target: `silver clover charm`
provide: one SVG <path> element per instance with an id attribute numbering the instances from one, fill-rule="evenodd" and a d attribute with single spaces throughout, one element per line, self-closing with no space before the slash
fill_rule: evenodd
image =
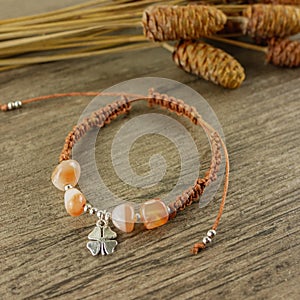
<path id="1" fill-rule="evenodd" d="M 114 250 L 117 245 L 118 244 L 116 240 L 112 240 L 117 237 L 117 234 L 108 226 L 106 222 L 102 224 L 98 221 L 96 226 L 93 230 L 88 236 L 88 240 L 92 240 L 87 243 L 87 248 L 89 249 L 93 256 L 97 256 L 100 252 L 103 255 L 113 254 Z"/>

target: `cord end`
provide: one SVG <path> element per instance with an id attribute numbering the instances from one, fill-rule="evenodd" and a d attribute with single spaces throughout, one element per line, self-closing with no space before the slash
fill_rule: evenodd
<path id="1" fill-rule="evenodd" d="M 1 111 L 8 111 L 21 108 L 22 106 L 22 102 L 20 101 L 13 101 L 15 102 L 10 102 L 6 104 L 1 105 L 0 108 Z"/>
<path id="2" fill-rule="evenodd" d="M 195 243 L 192 249 L 191 248 L 191 253 L 195 255 L 199 253 L 198 252 L 205 249 L 206 247 L 206 245 L 202 242 L 198 243 Z"/>
<path id="3" fill-rule="evenodd" d="M 8 110 L 8 105 L 7 104 L 3 104 L 1 105 L 0 106 L 0 110 L 4 112 Z"/>
<path id="4" fill-rule="evenodd" d="M 211 243 L 213 238 L 216 236 L 216 230 L 212 229 L 210 229 L 207 233 L 207 235 L 203 238 L 202 242 L 198 243 L 195 243 L 194 247 L 191 250 L 192 253 L 195 254 L 196 254 L 201 250 L 205 249 L 207 244 Z"/>

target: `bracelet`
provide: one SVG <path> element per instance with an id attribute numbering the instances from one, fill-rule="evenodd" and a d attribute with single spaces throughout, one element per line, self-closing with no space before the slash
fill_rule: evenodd
<path id="1" fill-rule="evenodd" d="M 207 123 L 200 116 L 196 109 L 186 104 L 181 100 L 162 94 L 150 90 L 148 96 L 120 93 L 99 93 L 98 96 L 115 96 L 120 97 L 120 100 L 114 102 L 94 112 L 87 118 L 78 125 L 75 126 L 65 139 L 65 143 L 59 158 L 60 163 L 54 170 L 51 178 L 54 185 L 60 190 L 65 191 L 64 199 L 67 212 L 72 216 L 78 216 L 85 212 L 91 215 L 96 215 L 98 219 L 95 227 L 88 237 L 89 241 L 86 246 L 94 256 L 100 253 L 104 255 L 113 253 L 118 241 L 114 239 L 118 236 L 110 227 L 109 222 L 112 221 L 113 225 L 120 230 L 125 232 L 129 232 L 133 231 L 135 222 L 139 221 L 143 222 L 146 229 L 152 229 L 163 225 L 176 216 L 177 212 L 199 200 L 205 189 L 212 181 L 216 180 L 221 161 L 221 148 L 223 149 L 226 161 L 226 171 L 223 195 L 218 215 L 212 227 L 200 243 L 196 243 L 192 249 L 192 253 L 196 254 L 200 249 L 204 249 L 207 244 L 211 243 L 212 239 L 216 234 L 216 230 L 224 207 L 228 187 L 229 171 L 229 165 L 228 154 L 224 143 L 217 132 Z M 131 103 L 143 100 L 147 101 L 150 107 L 156 105 L 188 118 L 196 125 L 200 125 L 207 134 L 211 144 L 212 156 L 209 170 L 205 174 L 204 178 L 197 178 L 194 185 L 186 190 L 171 203 L 167 205 L 161 200 L 157 198 L 148 200 L 141 205 L 139 213 L 136 213 L 132 205 L 127 203 L 118 205 L 110 213 L 105 210 L 101 210 L 87 203 L 86 199 L 80 190 L 75 187 L 78 182 L 80 175 L 80 167 L 79 163 L 71 158 L 72 149 L 76 142 L 85 135 L 86 132 L 95 127 L 102 128 L 120 115 L 128 113 L 131 109 Z"/>
<path id="2" fill-rule="evenodd" d="M 224 154 L 225 164 L 225 174 L 222 198 L 217 216 L 211 228 L 200 242 L 195 244 L 191 250 L 192 254 L 197 254 L 201 249 L 205 249 L 215 236 L 216 232 L 225 204 L 229 181 L 229 161 L 228 154 L 225 144 L 217 131 L 203 119 L 194 107 L 188 105 L 182 100 L 150 90 L 148 96 L 124 93 L 117 93 L 79 92 L 48 95 L 0 105 L 1 111 L 7 111 L 18 108 L 25 104 L 55 98 L 70 96 L 110 96 L 119 97 L 120 99 L 94 112 L 87 118 L 73 128 L 66 138 L 64 146 L 59 158 L 59 163 L 53 172 L 51 178 L 53 184 L 60 190 L 65 191 L 64 200 L 66 210 L 72 216 L 78 216 L 85 212 L 91 215 L 96 215 L 98 219 L 95 227 L 88 237 L 87 247 L 94 256 L 100 254 L 105 255 L 113 253 L 118 243 L 115 239 L 117 235 L 110 227 L 110 221 L 118 229 L 125 232 L 130 232 L 134 230 L 134 223 L 142 221 L 146 229 L 153 229 L 163 225 L 176 216 L 177 212 L 182 211 L 186 207 L 199 200 L 206 187 L 216 180 L 222 158 L 222 149 Z M 76 142 L 80 139 L 91 129 L 97 127 L 102 128 L 120 115 L 129 113 L 133 102 L 146 100 L 150 107 L 159 106 L 179 115 L 186 117 L 194 124 L 202 127 L 210 141 L 212 154 L 210 165 L 203 178 L 197 178 L 193 186 L 188 188 L 172 202 L 167 205 L 158 198 L 145 201 L 140 207 L 140 212 L 136 213 L 132 205 L 126 203 L 118 205 L 110 212 L 96 208 L 86 202 L 86 198 L 79 189 L 75 188 L 79 180 L 81 170 L 78 162 L 72 159 L 72 150 Z"/>

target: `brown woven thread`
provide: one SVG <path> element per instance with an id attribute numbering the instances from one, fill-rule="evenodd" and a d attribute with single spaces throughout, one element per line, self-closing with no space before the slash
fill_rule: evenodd
<path id="1" fill-rule="evenodd" d="M 269 38 L 276 37 L 283 37 L 295 34 L 300 32 L 300 9 L 294 6 L 282 5 L 255 4 L 247 7 L 243 12 L 244 17 L 248 18 L 248 23 L 245 32 L 253 37 Z"/>
<path id="2" fill-rule="evenodd" d="M 197 38 L 210 35 L 222 29 L 226 21 L 226 15 L 215 7 L 202 5 L 188 5 L 186 6 L 153 6 L 148 8 L 144 11 L 142 21 L 144 29 L 144 35 L 149 39 L 155 41 L 161 41 L 185 39 L 197 39 Z"/>
<path id="3" fill-rule="evenodd" d="M 194 124 L 199 125 L 208 133 L 210 133 L 210 137 L 212 148 L 212 154 L 211 165 L 204 178 L 198 178 L 195 183 L 195 185 L 183 192 L 181 196 L 177 197 L 173 203 L 169 204 L 170 213 L 170 218 L 174 218 L 178 210 L 182 210 L 193 202 L 198 201 L 204 190 L 211 182 L 217 178 L 217 173 L 219 169 L 221 161 L 221 154 L 220 149 L 223 148 L 224 152 L 226 165 L 225 172 L 225 180 L 222 199 L 218 214 L 212 227 L 213 230 L 216 230 L 222 215 L 225 204 L 229 181 L 229 159 L 226 147 L 219 135 L 210 125 L 206 123 L 194 108 L 187 105 L 181 100 L 170 97 L 164 94 L 155 93 L 151 89 L 148 98 L 148 102 L 150 106 L 154 105 L 158 105 L 178 114 L 188 117 Z M 202 242 L 199 243 L 195 243 L 191 251 L 193 254 L 197 254 L 201 250 L 206 249 L 206 244 Z"/>
<path id="4" fill-rule="evenodd" d="M 126 113 L 131 109 L 131 103 L 125 95 L 121 95 L 122 99 L 106 106 L 96 111 L 88 118 L 78 125 L 76 125 L 68 135 L 66 139 L 60 156 L 59 161 L 68 160 L 71 156 L 72 149 L 77 141 L 89 130 L 94 127 L 102 127 L 109 123 L 119 115 Z M 183 209 L 194 202 L 197 202 L 207 186 L 212 182 L 217 179 L 217 173 L 218 173 L 221 161 L 221 146 L 220 139 L 217 133 L 204 127 L 203 129 L 207 132 L 211 145 L 212 155 L 210 167 L 203 178 L 198 178 L 193 186 L 189 188 L 177 197 L 175 201 L 169 204 L 170 214 L 170 219 L 175 217 L 178 211 Z M 146 99 L 148 102 L 150 107 L 157 105 L 170 111 L 186 117 L 190 119 L 192 123 L 203 127 L 203 121 L 196 109 L 188 105 L 179 99 L 155 92 L 150 88 L 148 97 Z"/>
<path id="5" fill-rule="evenodd" d="M 94 112 L 89 118 L 87 118 L 80 124 L 75 126 L 65 139 L 65 143 L 59 159 L 60 162 L 64 160 L 70 159 L 72 149 L 76 142 L 89 130 L 94 127 L 103 127 L 108 124 L 119 115 L 129 112 L 131 106 L 126 96 L 122 96 L 123 99 L 115 102 L 104 107 L 99 110 Z"/>
<path id="6" fill-rule="evenodd" d="M 177 45 L 173 53 L 173 60 L 178 66 L 188 72 L 199 76 L 211 81 L 224 87 L 233 89 L 239 87 L 245 79 L 245 73 L 243 68 L 237 60 L 222 50 L 202 42 L 183 41 Z"/>
<path id="7" fill-rule="evenodd" d="M 106 94 L 122 97 L 122 100 L 113 103 L 93 113 L 90 118 L 86 118 L 82 123 L 74 127 L 65 140 L 65 144 L 62 152 L 60 156 L 60 161 L 70 159 L 71 155 L 71 151 L 76 142 L 91 128 L 97 126 L 102 127 L 109 123 L 119 115 L 128 112 L 131 108 L 131 103 L 140 100 L 147 100 L 150 106 L 157 105 L 167 109 L 172 112 L 185 116 L 190 119 L 193 123 L 202 127 L 208 135 L 211 142 L 212 154 L 211 164 L 209 169 L 206 173 L 204 178 L 198 178 L 193 186 L 183 192 L 181 196 L 177 197 L 175 201 L 169 205 L 170 211 L 170 218 L 174 218 L 178 210 L 182 210 L 193 202 L 198 201 L 204 190 L 209 184 L 217 178 L 217 174 L 221 161 L 221 153 L 220 149 L 222 148 L 224 152 L 226 165 L 225 172 L 225 178 L 222 198 L 217 216 L 211 229 L 216 230 L 223 212 L 229 183 L 229 159 L 226 147 L 219 135 L 208 123 L 206 123 L 194 108 L 184 103 L 182 100 L 162 94 L 156 93 L 151 89 L 147 97 L 133 94 L 107 93 Z M 206 245 L 202 242 L 195 243 L 191 251 L 193 254 L 197 254 L 201 249 L 205 249 Z M 130 101 L 128 97 L 134 97 Z M 30 102 L 31 98 L 26 101 Z"/>
<path id="8" fill-rule="evenodd" d="M 193 187 L 190 187 L 177 197 L 176 200 L 168 205 L 170 210 L 170 220 L 176 216 L 178 210 L 183 210 L 187 206 L 191 205 L 193 202 L 197 202 L 204 191 L 205 187 L 209 185 L 213 181 L 217 179 L 217 175 L 221 162 L 221 148 L 220 139 L 217 133 L 208 131 L 207 133 L 210 133 L 209 138 L 211 142 L 212 157 L 210 167 L 206 173 L 204 178 L 198 178 L 195 183 Z M 165 94 L 161 94 L 157 92 L 155 92 L 151 89 L 148 96 L 148 102 L 150 106 L 157 105 L 170 111 L 186 117 L 190 119 L 192 123 L 202 126 L 203 121 L 202 118 L 196 110 L 192 107 L 185 103 L 180 99 L 176 99 Z"/>
<path id="9" fill-rule="evenodd" d="M 151 89 L 148 97 L 141 95 L 125 93 L 103 92 L 76 92 L 59 94 L 55 94 L 37 97 L 24 100 L 21 102 L 24 104 L 56 98 L 72 96 L 106 96 L 121 97 L 121 100 L 113 103 L 93 113 L 90 118 L 86 118 L 82 123 L 74 127 L 65 140 L 65 144 L 59 160 L 62 161 L 70 158 L 72 149 L 76 142 L 90 129 L 97 126 L 102 127 L 109 123 L 119 115 L 126 113 L 130 110 L 132 101 L 147 100 L 150 106 L 157 104 L 179 115 L 183 115 L 189 118 L 193 123 L 201 126 L 208 135 L 211 142 L 212 154 L 212 158 L 210 168 L 206 173 L 204 178 L 198 178 L 193 186 L 188 189 L 170 205 L 170 218 L 175 217 L 177 210 L 181 210 L 193 202 L 198 200 L 205 188 L 209 183 L 217 178 L 217 174 L 221 160 L 221 154 L 220 149 L 223 148 L 225 159 L 225 175 L 222 199 L 220 205 L 219 210 L 213 225 L 211 229 L 216 230 L 220 221 L 224 209 L 229 183 L 229 159 L 227 149 L 224 143 L 217 132 L 207 123 L 202 118 L 194 108 L 187 105 L 181 100 L 169 96 L 156 93 Z M 206 245 L 202 242 L 195 243 L 191 251 L 193 254 L 197 254 L 201 249 L 205 249 Z M 4 107 L 3 111 L 6 111 L 4 105 L 1 105 Z M 127 99 L 131 96 L 131 100 Z"/>
<path id="10" fill-rule="evenodd" d="M 266 55 L 267 62 L 269 62 L 277 66 L 292 67 L 299 67 L 300 65 L 300 42 L 298 41 L 294 41 L 287 39 L 281 39 L 277 40 L 274 38 L 269 41 L 268 46 L 267 57 Z"/>

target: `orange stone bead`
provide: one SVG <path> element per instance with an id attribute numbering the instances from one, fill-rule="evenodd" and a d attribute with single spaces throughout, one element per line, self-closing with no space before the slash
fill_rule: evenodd
<path id="1" fill-rule="evenodd" d="M 77 189 L 75 188 L 70 188 L 72 189 L 68 189 L 65 193 L 64 198 L 65 207 L 68 213 L 72 216 L 78 216 L 82 214 L 84 210 L 84 207 L 86 203 L 86 199 L 82 193 Z"/>
<path id="2" fill-rule="evenodd" d="M 81 170 L 78 162 L 74 160 L 65 160 L 60 163 L 54 170 L 51 177 L 52 182 L 56 188 L 57 187 L 60 190 L 64 191 L 65 186 L 69 184 L 73 186 L 75 186 L 78 182 L 80 175 Z"/>
<path id="3" fill-rule="evenodd" d="M 112 214 L 112 221 L 115 226 L 119 229 L 124 232 L 132 232 L 134 228 L 135 218 L 135 214 L 133 206 L 129 204 L 125 203 L 117 206 L 113 209 Z"/>
<path id="4" fill-rule="evenodd" d="M 157 199 L 153 199 L 147 201 L 141 205 L 140 212 L 142 221 L 144 222 L 144 226 L 148 229 L 152 229 L 163 225 L 168 222 L 169 216 L 169 215 L 167 207 L 161 200 Z"/>

